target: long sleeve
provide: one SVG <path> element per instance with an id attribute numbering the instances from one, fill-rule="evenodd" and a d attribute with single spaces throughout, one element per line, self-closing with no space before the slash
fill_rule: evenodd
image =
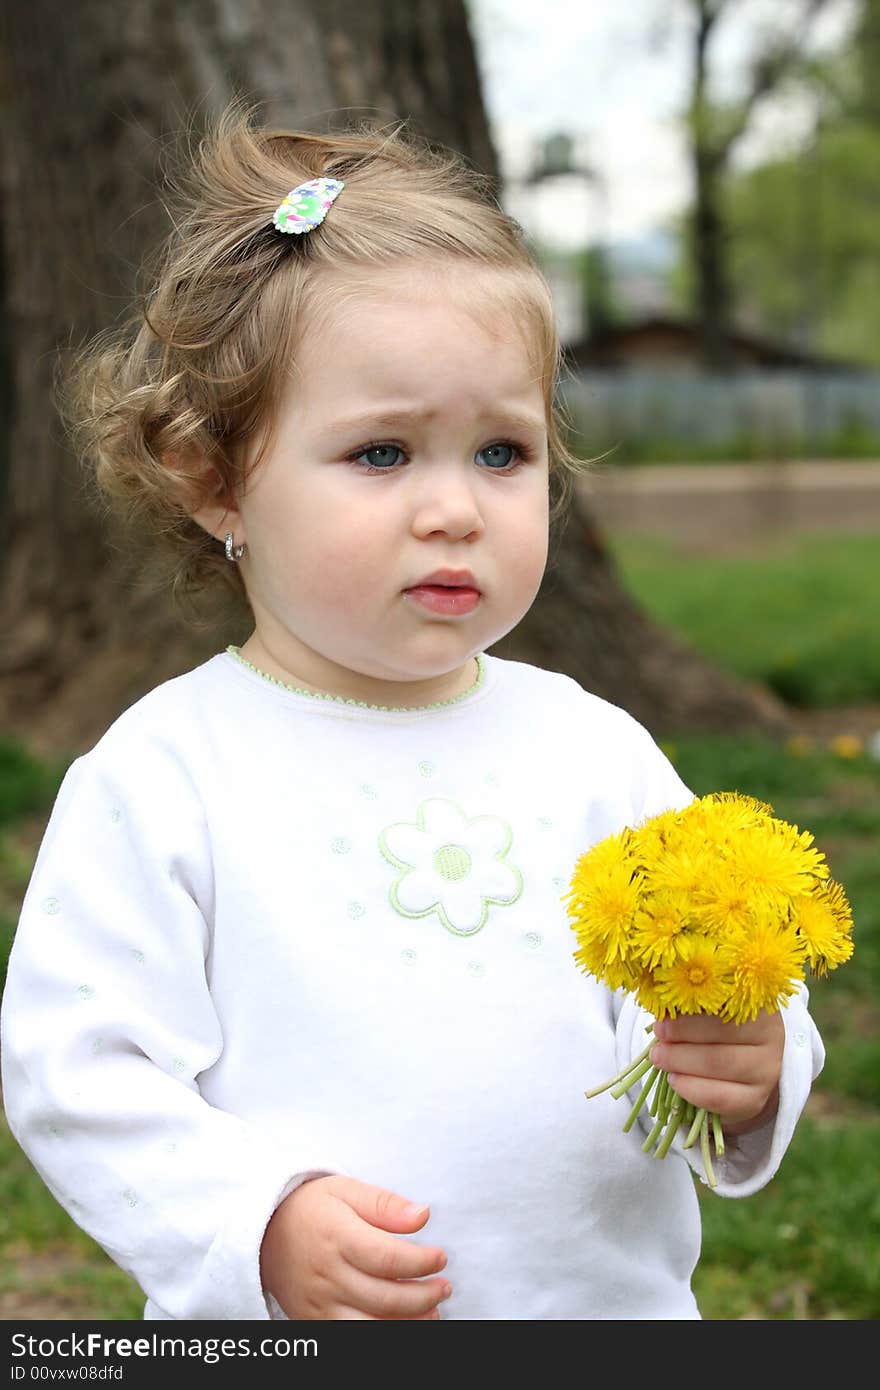
<path id="1" fill-rule="evenodd" d="M 262 1319 L 270 1316 L 259 1278 L 259 1248 L 265 1227 L 278 1202 L 301 1180 L 327 1170 L 281 1151 L 262 1132 L 204 1101 L 196 1078 L 215 1064 L 225 1043 L 209 990 L 213 875 L 203 815 L 186 775 L 170 754 L 144 748 L 118 776 L 111 743 L 74 762 L 60 790 L 24 903 L 11 955 L 2 1011 L 3 1100 L 12 1132 L 60 1204 L 140 1285 L 162 1315 L 177 1319 Z"/>
<path id="2" fill-rule="evenodd" d="M 724 1157 L 712 1158 L 717 1184 L 713 1190 L 720 1196 L 744 1197 L 764 1187 L 774 1176 L 793 1137 L 797 1123 L 809 1096 L 812 1082 L 821 1071 L 825 1057 L 822 1041 L 808 1011 L 808 989 L 800 983 L 798 989 L 781 1012 L 785 1028 L 785 1040 L 777 1109 L 772 1119 L 759 1129 L 729 1140 Z M 653 1020 L 635 1002 L 633 996 L 618 996 L 616 1002 L 617 1017 L 616 1054 L 617 1066 L 622 1067 L 646 1047 L 647 1027 Z M 682 1155 L 703 1182 L 705 1178 L 699 1146 L 683 1150 L 684 1135 L 679 1133 L 673 1142 L 673 1149 Z M 643 1110 L 638 1121 L 646 1131 L 654 1121 Z M 633 1104 L 640 1088 L 638 1084 L 628 1094 Z M 625 1101 L 621 1098 L 622 1122 L 626 1115 Z"/>
<path id="3" fill-rule="evenodd" d="M 824 1065 L 825 1053 L 821 1038 L 808 1012 L 808 990 L 801 982 L 781 1013 L 785 1028 L 785 1041 L 777 1111 L 765 1126 L 727 1143 L 725 1156 L 712 1160 L 717 1182 L 714 1192 L 726 1196 L 747 1196 L 765 1186 L 776 1172 L 789 1145 L 815 1079 Z M 638 790 L 636 824 L 668 809 L 684 809 L 694 797 L 645 730 L 640 730 L 642 783 Z M 634 998 L 618 995 L 615 1001 L 617 1067 L 621 1067 L 643 1050 L 647 1041 L 646 1028 L 653 1020 L 635 1004 Z M 684 1134 L 678 1134 L 672 1144 L 703 1181 L 704 1173 L 699 1147 L 683 1150 Z M 654 1122 L 643 1109 L 638 1122 L 646 1131 Z M 637 1085 L 632 1092 L 633 1104 L 640 1089 Z"/>

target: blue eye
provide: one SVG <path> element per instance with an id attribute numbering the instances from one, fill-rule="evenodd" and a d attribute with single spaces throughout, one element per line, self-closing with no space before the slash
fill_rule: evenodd
<path id="1" fill-rule="evenodd" d="M 491 468 L 503 469 L 509 467 L 516 455 L 516 450 L 512 444 L 503 442 L 497 442 L 484 447 L 477 454 L 478 459 L 482 454 Z"/>
<path id="2" fill-rule="evenodd" d="M 380 470 L 384 470 L 393 467 L 399 460 L 394 455 L 401 455 L 402 451 L 399 446 L 388 444 L 380 444 L 365 448 L 356 458 L 365 460 L 367 464 Z"/>

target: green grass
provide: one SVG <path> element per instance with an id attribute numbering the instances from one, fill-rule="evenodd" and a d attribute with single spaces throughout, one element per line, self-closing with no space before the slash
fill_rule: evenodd
<path id="1" fill-rule="evenodd" d="M 877 871 L 877 848 L 880 831 L 880 763 L 866 757 L 843 760 L 823 751 L 797 756 L 771 740 L 713 736 L 681 737 L 665 745 L 681 776 L 698 796 L 714 790 L 738 790 L 769 802 L 779 816 L 811 831 L 828 859 L 832 874 L 843 884 L 853 908 L 855 952 L 850 962 L 824 980 L 810 980 L 811 1010 L 827 1049 L 826 1065 L 814 1085 L 809 1108 L 774 1180 L 763 1190 L 742 1201 L 723 1200 L 699 1188 L 704 1224 L 702 1255 L 693 1286 L 704 1319 L 875 1319 L 880 1316 L 880 1190 L 876 1180 L 880 1125 L 880 875 Z"/>
<path id="2" fill-rule="evenodd" d="M 654 537 L 615 536 L 608 539 L 625 585 L 657 621 L 683 635 L 695 649 L 740 677 L 766 685 L 792 706 L 822 708 L 880 700 L 880 642 L 877 637 L 877 613 L 880 606 L 880 541 L 876 535 L 804 536 L 745 554 L 695 554 Z"/>
<path id="3" fill-rule="evenodd" d="M 572 424 L 567 442 L 579 457 L 593 457 L 606 453 L 617 465 L 745 463 L 757 463 L 798 461 L 873 460 L 880 458 L 880 435 L 868 425 L 857 421 L 825 437 L 801 438 L 781 430 L 762 436 L 754 432 L 746 432 L 721 440 L 700 439 L 698 426 L 691 437 L 676 437 L 666 433 L 663 403 L 659 401 L 647 434 L 627 436 L 624 430 L 615 436 L 604 436 L 598 421 L 574 403 L 569 411 Z"/>
<path id="4" fill-rule="evenodd" d="M 827 1125 L 804 1118 L 774 1180 L 759 1192 L 740 1200 L 723 1200 L 701 1187 L 700 1200 L 703 1219 L 703 1254 L 694 1279 L 694 1291 L 704 1318 L 730 1320 L 741 1318 L 782 1319 L 876 1319 L 880 1313 L 880 1191 L 876 1179 L 880 1116 Z"/>
<path id="5" fill-rule="evenodd" d="M 66 769 L 64 764 L 47 764 L 32 756 L 18 744 L 6 738 L 0 738 L 0 828 L 16 821 L 28 813 L 41 811 L 51 803 Z"/>
<path id="6" fill-rule="evenodd" d="M 698 796 L 714 790 L 737 790 L 769 801 L 778 815 L 812 831 L 854 906 L 856 951 L 851 961 L 823 981 L 811 982 L 811 1008 L 829 1054 L 795 1138 L 772 1184 L 746 1200 L 724 1200 L 699 1187 L 704 1219 L 703 1253 L 693 1284 L 705 1319 L 876 1319 L 880 1314 L 880 1192 L 876 1180 L 880 1120 L 880 876 L 877 872 L 877 847 L 880 830 L 880 763 L 866 757 L 844 760 L 822 751 L 797 756 L 772 740 L 682 735 L 664 745 L 685 781 Z M 58 1309 L 41 1317 L 136 1319 L 142 1316 L 143 1294 L 71 1220 L 54 1200 L 4 1126 L 0 1127 L 0 1302 L 23 1292 L 32 1300 L 54 1300 Z M 20 840 L 23 825 L 35 829 L 33 792 L 18 792 L 21 811 L 0 828 L 0 893 L 9 938 L 31 866 Z M 0 783 L 9 767 L 15 780 L 22 760 L 0 754 Z M 44 796 L 58 775 L 46 773 Z"/>
<path id="7" fill-rule="evenodd" d="M 12 1137 L 5 1122 L 0 1122 L 0 1298 L 15 1307 L 15 1296 L 40 1304 L 49 1301 L 55 1311 L 43 1315 L 48 1317 L 139 1319 L 143 1316 L 144 1295 L 132 1279 L 116 1266 L 86 1233 L 75 1225 L 61 1206 L 56 1203 Z"/>
<path id="8" fill-rule="evenodd" d="M 0 738 L 0 986 L 4 979 L 18 911 L 33 865 L 33 856 L 17 846 L 14 835 L 4 834 L 4 830 L 13 829 L 31 816 L 42 816 L 53 800 L 64 774 L 65 763 L 46 764 L 28 754 L 22 747 L 7 739 Z"/>

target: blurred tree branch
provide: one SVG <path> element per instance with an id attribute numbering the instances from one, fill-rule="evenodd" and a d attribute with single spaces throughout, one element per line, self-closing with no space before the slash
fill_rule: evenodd
<path id="1" fill-rule="evenodd" d="M 813 25 L 820 14 L 834 0 L 804 0 L 797 30 L 776 36 L 765 48 L 757 44 L 743 99 L 723 103 L 711 95 L 710 52 L 722 15 L 730 11 L 729 0 L 687 0 L 694 20 L 690 96 L 686 117 L 694 184 L 694 202 L 690 232 L 695 271 L 697 308 L 703 359 L 708 369 L 724 369 L 730 363 L 731 293 L 722 187 L 734 147 L 749 129 L 758 106 L 804 64 Z"/>

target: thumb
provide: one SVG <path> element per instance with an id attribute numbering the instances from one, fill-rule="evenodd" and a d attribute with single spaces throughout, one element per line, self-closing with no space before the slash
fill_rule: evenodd
<path id="1" fill-rule="evenodd" d="M 357 1181 L 352 1181 L 350 1187 L 337 1193 L 358 1215 L 370 1224 L 386 1231 L 397 1233 L 407 1233 L 417 1231 L 423 1227 L 429 1217 L 429 1206 L 417 1203 L 391 1191 Z"/>

